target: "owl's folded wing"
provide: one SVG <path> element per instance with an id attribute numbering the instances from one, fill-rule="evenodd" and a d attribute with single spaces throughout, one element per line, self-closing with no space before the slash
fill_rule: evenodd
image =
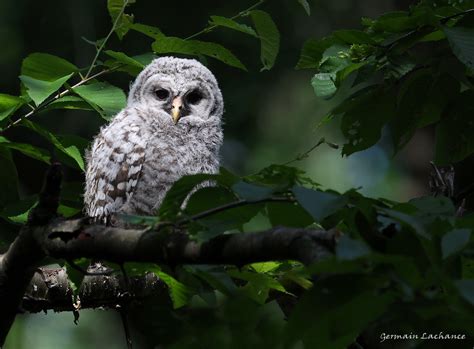
<path id="1" fill-rule="evenodd" d="M 117 127 L 109 127 L 104 129 L 96 138 L 88 157 L 88 163 L 86 172 L 85 205 L 86 213 L 91 217 L 101 220 L 106 220 L 111 214 L 119 211 L 133 193 L 138 182 L 145 158 L 145 137 L 142 137 L 140 129 L 137 125 L 123 123 Z"/>

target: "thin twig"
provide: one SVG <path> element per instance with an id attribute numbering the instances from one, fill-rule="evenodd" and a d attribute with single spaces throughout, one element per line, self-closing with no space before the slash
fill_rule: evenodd
<path id="1" fill-rule="evenodd" d="M 129 0 L 125 0 L 122 7 L 113 24 L 111 29 L 99 47 L 93 60 L 85 76 L 86 80 L 88 78 L 92 70 L 93 69 L 98 58 L 105 45 L 115 30 L 117 26 L 118 22 L 121 18 L 125 10 L 125 9 L 129 2 Z"/>
<path id="2" fill-rule="evenodd" d="M 185 218 L 177 223 L 178 227 L 194 221 L 199 220 L 223 211 L 230 209 L 247 205 L 253 205 L 261 203 L 270 202 L 294 202 L 294 199 L 290 197 L 272 197 L 268 198 L 254 200 L 246 200 L 244 199 L 226 204 L 207 210 L 201 212 L 192 216 Z"/>

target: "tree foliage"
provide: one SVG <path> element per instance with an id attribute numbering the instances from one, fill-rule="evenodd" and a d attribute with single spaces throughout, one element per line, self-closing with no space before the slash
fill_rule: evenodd
<path id="1" fill-rule="evenodd" d="M 153 299 L 130 312 L 136 327 L 149 342 L 171 348 L 205 347 L 344 348 L 358 341 L 360 347 L 374 348 L 382 333 L 462 333 L 472 340 L 474 336 L 474 246 L 473 241 L 474 215 L 461 215 L 449 197 L 419 197 L 403 203 L 365 197 L 354 189 L 344 192 L 324 191 L 298 168 L 282 165 L 271 165 L 254 174 L 240 178 L 223 168 L 218 175 L 185 176 L 168 192 L 157 217 L 122 216 L 129 223 L 156 226 L 174 225 L 185 228 L 197 241 L 205 241 L 228 232 L 246 232 L 248 223 L 263 216 L 271 226 L 335 228 L 343 234 L 333 257 L 308 267 L 293 261 L 259 263 L 241 266 L 182 266 L 175 268 L 134 263 L 124 266 L 130 275 L 152 272 L 161 278 L 169 288 L 170 299 Z M 474 152 L 472 115 L 474 111 L 474 1 L 423 1 L 406 11 L 387 13 L 375 19 L 362 18 L 362 29 L 337 30 L 325 38 L 310 38 L 303 47 L 296 68 L 315 71 L 311 83 L 317 98 L 332 99 L 344 86 L 350 94 L 331 110 L 326 120 L 341 118 L 341 130 L 346 139 L 341 155 L 347 155 L 369 148 L 378 142 L 383 128 L 389 129 L 395 153 L 410 140 L 417 129 L 430 125 L 436 126 L 435 163 L 441 165 L 450 164 L 466 158 Z M 23 60 L 20 78 L 21 96 L 0 95 L 0 215 L 3 224 L 14 230 L 26 221 L 28 211 L 35 205 L 37 197 L 20 197 L 18 190 L 17 169 L 10 153 L 18 151 L 34 160 L 50 163 L 54 157 L 77 171 L 84 171 L 84 150 L 90 141 L 74 135 L 56 135 L 35 121 L 35 115 L 54 109 L 79 109 L 96 111 L 99 117 L 109 120 L 126 104 L 125 92 L 103 79 L 111 73 L 135 75 L 157 55 L 170 54 L 193 56 L 205 62 L 207 57 L 241 70 L 248 70 L 241 60 L 222 43 L 202 41 L 200 37 L 213 30 L 234 31 L 239 40 L 260 40 L 262 70 L 271 69 L 278 57 L 280 34 L 277 26 L 261 1 L 231 18 L 212 15 L 206 28 L 186 38 L 166 35 L 160 28 L 140 23 L 130 14 L 132 0 L 107 0 L 113 27 L 107 37 L 94 43 L 97 53 L 89 67 L 79 68 L 63 58 L 44 53 L 33 53 Z M 151 39 L 151 51 L 137 55 L 106 49 L 108 38 L 114 33 L 122 40 L 131 29 Z M 59 211 L 66 216 L 78 214 L 82 210 L 81 186 L 65 185 Z M 7 135 L 13 127 L 23 127 L 47 140 L 56 149 L 53 154 L 32 144 L 18 143 Z M 182 204 L 191 190 L 200 182 L 213 180 L 217 186 L 197 191 L 182 210 Z M 414 341 L 414 347 L 430 347 L 430 342 Z M 309 15 L 310 9 L 307 1 L 297 1 Z M 8 244 L 14 236 L 3 233 L 0 238 Z M 71 280 L 80 284 L 80 277 Z"/>

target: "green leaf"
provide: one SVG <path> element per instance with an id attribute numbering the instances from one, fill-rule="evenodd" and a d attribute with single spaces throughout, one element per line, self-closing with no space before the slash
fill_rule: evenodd
<path id="1" fill-rule="evenodd" d="M 203 55 L 211 57 L 221 61 L 226 64 L 246 71 L 245 66 L 240 61 L 231 51 L 221 45 L 216 43 L 193 40 L 185 40 L 175 37 L 169 37 L 161 36 L 152 45 L 153 51 L 160 54 L 167 53 L 175 53 L 191 55 Z"/>
<path id="2" fill-rule="evenodd" d="M 130 29 L 134 30 L 154 39 L 158 39 L 159 37 L 163 37 L 164 35 L 159 28 L 139 23 L 135 23 L 131 25 Z"/>
<path id="3" fill-rule="evenodd" d="M 464 159 L 474 152 L 474 139 L 472 135 L 474 132 L 474 125 L 472 121 L 472 115 L 474 115 L 474 106 L 472 102 L 474 99 L 474 91 L 470 90 L 466 90 L 449 103 L 451 107 L 444 111 L 446 116 L 437 124 L 436 133 L 435 162 L 440 165 L 458 162 Z"/>
<path id="4" fill-rule="evenodd" d="M 453 52 L 459 60 L 471 69 L 474 69 L 474 28 L 460 27 L 447 27 L 445 26 L 442 28 L 449 42 Z"/>
<path id="5" fill-rule="evenodd" d="M 356 30 L 339 30 L 333 32 L 334 37 L 348 44 L 374 44 L 374 42 L 370 35 L 362 31 Z"/>
<path id="6" fill-rule="evenodd" d="M 359 240 L 350 239 L 347 235 L 343 235 L 338 242 L 336 246 L 336 254 L 339 259 L 344 260 L 353 260 L 366 255 L 370 254 L 370 248 L 363 242 Z"/>
<path id="7" fill-rule="evenodd" d="M 232 186 L 232 190 L 242 199 L 249 200 L 249 201 L 260 200 L 271 196 L 273 192 L 273 188 L 260 186 L 250 183 L 244 181 L 240 181 Z"/>
<path id="8" fill-rule="evenodd" d="M 180 282 L 170 275 L 162 271 L 155 267 L 152 271 L 156 275 L 168 286 L 171 300 L 175 309 L 182 307 L 187 304 L 189 299 L 192 292 L 187 286 Z"/>
<path id="9" fill-rule="evenodd" d="M 263 11 L 259 10 L 254 10 L 249 13 L 253 22 L 261 42 L 261 61 L 263 65 L 261 71 L 268 70 L 272 68 L 274 64 L 279 51 L 280 41 L 280 34 L 276 25 L 269 14 Z"/>
<path id="10" fill-rule="evenodd" d="M 19 197 L 18 192 L 18 174 L 14 162 L 13 162 L 10 150 L 0 146 L 0 169 L 1 167 L 0 176 L 0 207 L 4 207 L 5 205 L 18 200 Z"/>
<path id="11" fill-rule="evenodd" d="M 331 37 L 327 37 L 320 40 L 314 39 L 310 39 L 305 42 L 302 49 L 299 60 L 296 66 L 297 69 L 314 69 L 319 68 L 320 62 L 323 56 L 323 53 L 332 45 L 337 42 Z"/>
<path id="12" fill-rule="evenodd" d="M 395 116 L 395 105 L 391 90 L 385 91 L 382 89 L 371 89 L 360 94 L 356 97 L 350 98 L 335 109 L 344 110 L 344 113 L 341 125 L 341 129 L 347 141 L 342 150 L 342 155 L 349 155 L 355 152 L 366 149 L 374 145 L 380 139 L 382 127 Z"/>
<path id="13" fill-rule="evenodd" d="M 24 98 L 9 95 L 5 94 L 0 94 L 0 122 L 5 119 L 7 118 L 23 105 L 25 104 Z"/>
<path id="14" fill-rule="evenodd" d="M 50 162 L 50 156 L 48 152 L 40 148 L 38 148 L 29 144 L 11 142 L 4 137 L 0 136 L 0 146 L 6 147 L 10 149 L 14 149 L 19 151 L 27 156 L 49 164 Z"/>
<path id="15" fill-rule="evenodd" d="M 91 105 L 95 109 L 97 110 L 104 119 L 109 120 L 114 116 L 122 109 L 126 106 L 126 97 L 124 92 L 119 88 L 104 82 L 96 82 L 90 84 L 79 86 L 74 89 L 75 94 L 76 93 Z"/>
<path id="16" fill-rule="evenodd" d="M 337 89 L 336 85 L 337 73 L 316 73 L 311 80 L 311 84 L 313 88 L 316 95 L 317 96 L 324 99 L 328 99 L 332 97 L 336 93 Z"/>
<path id="17" fill-rule="evenodd" d="M 0 217 L 1 216 L 5 218 L 12 222 L 20 224 L 26 224 L 30 210 L 37 204 L 38 199 L 38 195 L 34 195 L 21 199 L 22 200 L 12 202 L 5 207 L 0 213 Z"/>
<path id="18" fill-rule="evenodd" d="M 125 8 L 130 4 L 135 3 L 135 0 L 107 0 L 107 6 L 109 14 L 112 20 L 113 25 L 115 25 L 114 30 L 120 40 L 124 37 L 129 30 L 132 24 L 135 16 L 124 13 Z"/>
<path id="19" fill-rule="evenodd" d="M 24 75 L 20 75 L 21 80 L 27 89 L 27 93 L 31 98 L 35 102 L 36 106 L 40 105 L 43 101 L 60 88 L 68 79 L 72 77 L 73 73 L 53 81 L 48 81 L 38 80 Z"/>
<path id="20" fill-rule="evenodd" d="M 85 274 L 71 265 L 69 262 L 66 262 L 65 265 L 70 286 L 73 291 L 75 295 L 77 295 L 83 281 Z M 79 266 L 82 270 L 87 270 L 90 264 L 90 260 L 86 258 L 81 258 L 73 261 L 75 265 Z"/>
<path id="21" fill-rule="evenodd" d="M 61 152 L 69 157 L 74 160 L 74 164 L 78 167 L 84 172 L 84 161 L 80 152 L 76 145 L 70 145 L 64 144 L 54 135 L 50 132 L 39 125 L 28 120 L 23 120 L 21 124 L 34 131 L 50 142 L 52 144 Z"/>
<path id="22" fill-rule="evenodd" d="M 456 229 L 449 232 L 442 237 L 441 244 L 442 253 L 443 259 L 445 259 L 454 254 L 459 252 L 469 243 L 471 234 L 471 230 L 467 229 Z"/>
<path id="23" fill-rule="evenodd" d="M 306 227 L 314 222 L 314 220 L 310 214 L 303 208 L 297 203 L 289 202 L 267 202 L 266 205 L 266 214 L 270 221 L 272 226 L 302 227 Z"/>
<path id="24" fill-rule="evenodd" d="M 247 25 L 239 23 L 232 19 L 226 17 L 216 16 L 211 16 L 211 20 L 209 23 L 210 25 L 215 26 L 225 27 L 231 29 L 242 32 L 255 37 L 259 37 L 258 36 L 254 29 L 251 27 Z"/>
<path id="25" fill-rule="evenodd" d="M 27 76 L 33 79 L 53 82 L 61 78 L 77 72 L 79 70 L 76 66 L 64 59 L 53 55 L 42 53 L 33 53 L 23 60 L 21 71 L 22 76 Z"/>
<path id="26" fill-rule="evenodd" d="M 118 62 L 127 65 L 141 69 L 143 69 L 144 65 L 140 62 L 122 52 L 119 52 L 110 50 L 106 50 L 105 53 L 109 56 L 113 58 Z"/>
<path id="27" fill-rule="evenodd" d="M 199 241 L 206 241 L 229 230 L 236 229 L 242 230 L 242 226 L 253 218 L 263 208 L 263 204 L 250 204 L 226 209 L 195 221 L 197 225 L 189 228 L 191 234 L 195 235 Z M 206 187 L 193 194 L 189 200 L 184 211 L 187 216 L 193 216 L 200 213 L 238 201 L 234 194 L 224 187 Z"/>
<path id="28" fill-rule="evenodd" d="M 462 297 L 467 300 L 470 304 L 474 305 L 474 281 L 473 279 L 470 279 L 466 280 L 459 280 L 455 281 L 455 285 Z"/>
<path id="29" fill-rule="evenodd" d="M 82 98 L 77 96 L 67 95 L 54 101 L 47 106 L 44 110 L 61 109 L 84 110 L 95 110 Z"/>
<path id="30" fill-rule="evenodd" d="M 292 190 L 297 200 L 301 205 L 315 220 L 319 222 L 343 207 L 344 207 L 347 201 L 346 197 L 332 193 L 295 186 Z"/>
<path id="31" fill-rule="evenodd" d="M 307 0 L 297 0 L 298 2 L 303 8 L 308 16 L 312 15 L 311 14 L 311 12 L 309 4 Z"/>

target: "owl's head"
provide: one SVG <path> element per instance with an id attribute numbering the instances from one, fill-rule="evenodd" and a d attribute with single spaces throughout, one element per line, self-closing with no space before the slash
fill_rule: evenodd
<path id="1" fill-rule="evenodd" d="M 214 75 L 203 65 L 196 60 L 171 57 L 161 57 L 154 60 L 140 73 L 131 87 L 128 99 L 128 106 L 145 106 L 157 111 L 156 115 L 163 123 L 179 123 L 196 124 L 213 120 L 220 121 L 223 111 L 223 98 Z"/>

